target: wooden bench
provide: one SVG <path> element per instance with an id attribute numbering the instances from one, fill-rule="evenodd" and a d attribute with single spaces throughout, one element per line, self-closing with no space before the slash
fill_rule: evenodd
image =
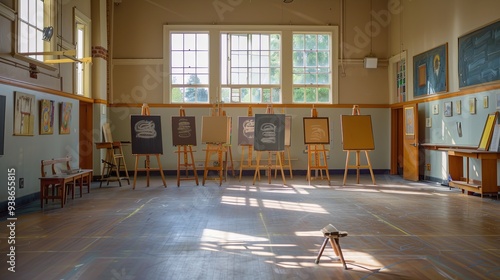
<path id="1" fill-rule="evenodd" d="M 325 239 L 321 247 L 317 257 L 315 261 L 316 264 L 318 264 L 321 256 L 328 242 L 329 241 L 336 254 L 340 259 L 343 265 L 346 270 L 348 269 L 343 256 L 339 242 L 339 238 L 347 236 L 349 234 L 345 231 L 340 231 L 336 229 L 333 225 L 329 224 L 321 230 L 324 235 Z"/>
<path id="2" fill-rule="evenodd" d="M 67 194 L 70 190 L 73 200 L 75 196 L 75 187 L 80 186 L 80 197 L 82 197 L 83 190 L 83 186 L 87 185 L 87 191 L 90 192 L 90 185 L 91 183 L 93 170 L 87 169 L 72 169 L 70 165 L 71 157 L 67 157 L 41 161 L 40 193 L 41 206 L 43 209 L 43 199 L 47 204 L 49 198 L 54 199 L 61 199 L 61 207 L 63 207 L 67 199 Z M 46 170 L 50 165 L 50 173 Z M 51 190 L 52 194 L 49 194 L 49 190 Z"/>

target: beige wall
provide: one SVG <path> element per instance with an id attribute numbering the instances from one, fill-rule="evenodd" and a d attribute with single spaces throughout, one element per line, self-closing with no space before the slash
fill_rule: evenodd
<path id="1" fill-rule="evenodd" d="M 345 104 L 361 103 L 366 104 L 389 104 L 387 81 L 387 69 L 384 62 L 387 57 L 387 44 L 388 40 L 387 25 L 377 22 L 370 13 L 370 8 L 377 12 L 387 10 L 387 0 L 337 1 L 320 0 L 308 1 L 298 0 L 286 5 L 280 0 L 255 0 L 249 1 L 233 0 L 197 1 L 193 4 L 182 1 L 138 1 L 126 1 L 114 6 L 113 38 L 112 45 L 113 59 L 130 59 L 130 65 L 113 65 L 112 78 L 112 103 L 165 103 L 158 95 L 162 94 L 162 84 L 149 92 L 147 99 L 135 100 L 130 98 L 134 88 L 143 84 L 143 80 L 148 74 L 146 69 L 153 67 L 150 60 L 159 60 L 163 58 L 163 24 L 177 24 L 262 25 L 340 25 L 341 21 L 346 22 L 343 31 L 345 42 L 348 47 L 342 64 L 338 71 L 339 79 L 339 102 Z M 380 59 L 379 69 L 365 69 L 361 60 L 372 52 Z"/>
<path id="2" fill-rule="evenodd" d="M 402 13 L 394 15 L 390 28 L 389 53 L 390 56 L 398 54 L 402 50 L 406 50 L 408 54 L 408 85 L 413 85 L 413 72 L 412 68 L 414 56 L 448 42 L 449 92 L 454 92 L 459 91 L 458 74 L 458 38 L 463 35 L 500 19 L 500 1 L 494 0 L 442 0 L 438 1 L 430 0 L 421 0 L 417 1 L 407 0 L 401 0 L 402 4 Z M 409 90 L 410 96 L 413 96 L 413 87 L 409 86 Z"/>

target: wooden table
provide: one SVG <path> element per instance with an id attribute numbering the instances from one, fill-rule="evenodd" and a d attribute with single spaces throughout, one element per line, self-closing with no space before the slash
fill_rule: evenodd
<path id="1" fill-rule="evenodd" d="M 79 170 L 81 171 L 71 174 L 59 174 L 47 176 L 39 178 L 40 180 L 40 193 L 41 209 L 44 205 L 44 198 L 47 202 L 48 199 L 61 199 L 61 208 L 63 208 L 66 200 L 66 184 L 71 183 L 75 185 L 75 188 L 77 183 L 80 188 L 80 198 L 82 195 L 82 191 L 84 182 L 88 183 L 88 190 L 90 193 L 90 183 L 92 180 L 92 170 Z M 48 190 L 51 185 L 55 188 L 61 190 L 49 196 Z M 72 193 L 72 197 L 74 200 L 74 190 Z"/>
<path id="2" fill-rule="evenodd" d="M 500 152 L 495 152 L 467 149 L 442 149 L 448 152 L 448 170 L 451 180 L 448 186 L 462 189 L 463 194 L 466 190 L 468 194 L 479 193 L 483 197 L 484 193 L 498 197 L 499 188 L 497 184 L 497 161 L 500 157 Z M 469 174 L 469 161 L 471 158 L 480 160 L 480 172 L 481 174 L 480 181 L 470 179 Z M 463 158 L 467 158 L 466 165 L 466 173 L 464 178 L 463 174 L 464 166 L 463 167 L 464 162 Z"/>

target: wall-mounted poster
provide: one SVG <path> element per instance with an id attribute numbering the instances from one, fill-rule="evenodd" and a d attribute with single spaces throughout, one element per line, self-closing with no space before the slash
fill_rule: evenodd
<path id="1" fill-rule="evenodd" d="M 445 44 L 415 56 L 414 57 L 414 97 L 418 97 L 448 91 L 448 79 L 447 56 L 448 45 Z"/>
<path id="2" fill-rule="evenodd" d="M 19 92 L 15 92 L 14 118 L 14 135 L 27 136 L 33 136 L 34 132 L 35 120 L 35 108 L 36 104 L 34 95 Z"/>
<path id="3" fill-rule="evenodd" d="M 458 62 L 459 88 L 500 80 L 500 52 L 500 21 L 498 21 L 487 26 L 472 32 L 463 36 L 458 39 Z"/>
<path id="4" fill-rule="evenodd" d="M 190 145 L 195 146 L 197 145 L 196 140 L 196 135 L 195 116 L 173 116 L 171 125 L 172 129 L 172 141 L 174 146 L 185 145 Z"/>
<path id="5" fill-rule="evenodd" d="M 69 134 L 71 130 L 72 107 L 73 104 L 69 102 L 62 102 L 60 108 L 60 114 L 59 127 L 60 125 L 59 133 L 62 134 Z"/>
<path id="6" fill-rule="evenodd" d="M 162 143 L 161 118 L 160 116 L 137 115 L 131 115 L 131 134 L 132 150 L 132 154 L 138 155 L 163 154 Z"/>
<path id="7" fill-rule="evenodd" d="M 329 117 L 303 117 L 304 135 L 304 144 L 330 144 L 329 125 Z"/>
<path id="8" fill-rule="evenodd" d="M 0 155 L 4 155 L 5 127 L 6 101 L 6 96 L 0 95 Z"/>
<path id="9" fill-rule="evenodd" d="M 226 144 L 230 143 L 230 139 L 231 127 L 230 118 L 226 116 L 203 116 L 202 121 L 202 143 L 222 144 Z"/>
<path id="10" fill-rule="evenodd" d="M 238 145 L 253 145 L 254 143 L 254 136 L 255 120 L 253 116 L 242 116 L 238 117 Z"/>
<path id="11" fill-rule="evenodd" d="M 54 101 L 52 100 L 47 100 L 45 99 L 40 101 L 40 118 L 39 133 L 42 135 L 53 134 L 54 116 Z"/>
<path id="12" fill-rule="evenodd" d="M 254 150 L 259 151 L 283 151 L 285 142 L 285 114 L 256 114 L 255 117 L 254 145 Z"/>

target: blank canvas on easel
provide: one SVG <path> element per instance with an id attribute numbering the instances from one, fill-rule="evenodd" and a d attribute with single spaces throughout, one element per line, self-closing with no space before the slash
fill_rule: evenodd
<path id="1" fill-rule="evenodd" d="M 202 121 L 202 143 L 220 143 L 225 144 L 230 142 L 230 131 L 231 129 L 229 120 L 231 120 L 226 116 L 203 116 Z"/>
<path id="2" fill-rule="evenodd" d="M 369 115 L 341 115 L 341 124 L 342 140 L 343 150 L 373 150 L 375 149 L 373 133 L 372 127 L 371 116 Z"/>

